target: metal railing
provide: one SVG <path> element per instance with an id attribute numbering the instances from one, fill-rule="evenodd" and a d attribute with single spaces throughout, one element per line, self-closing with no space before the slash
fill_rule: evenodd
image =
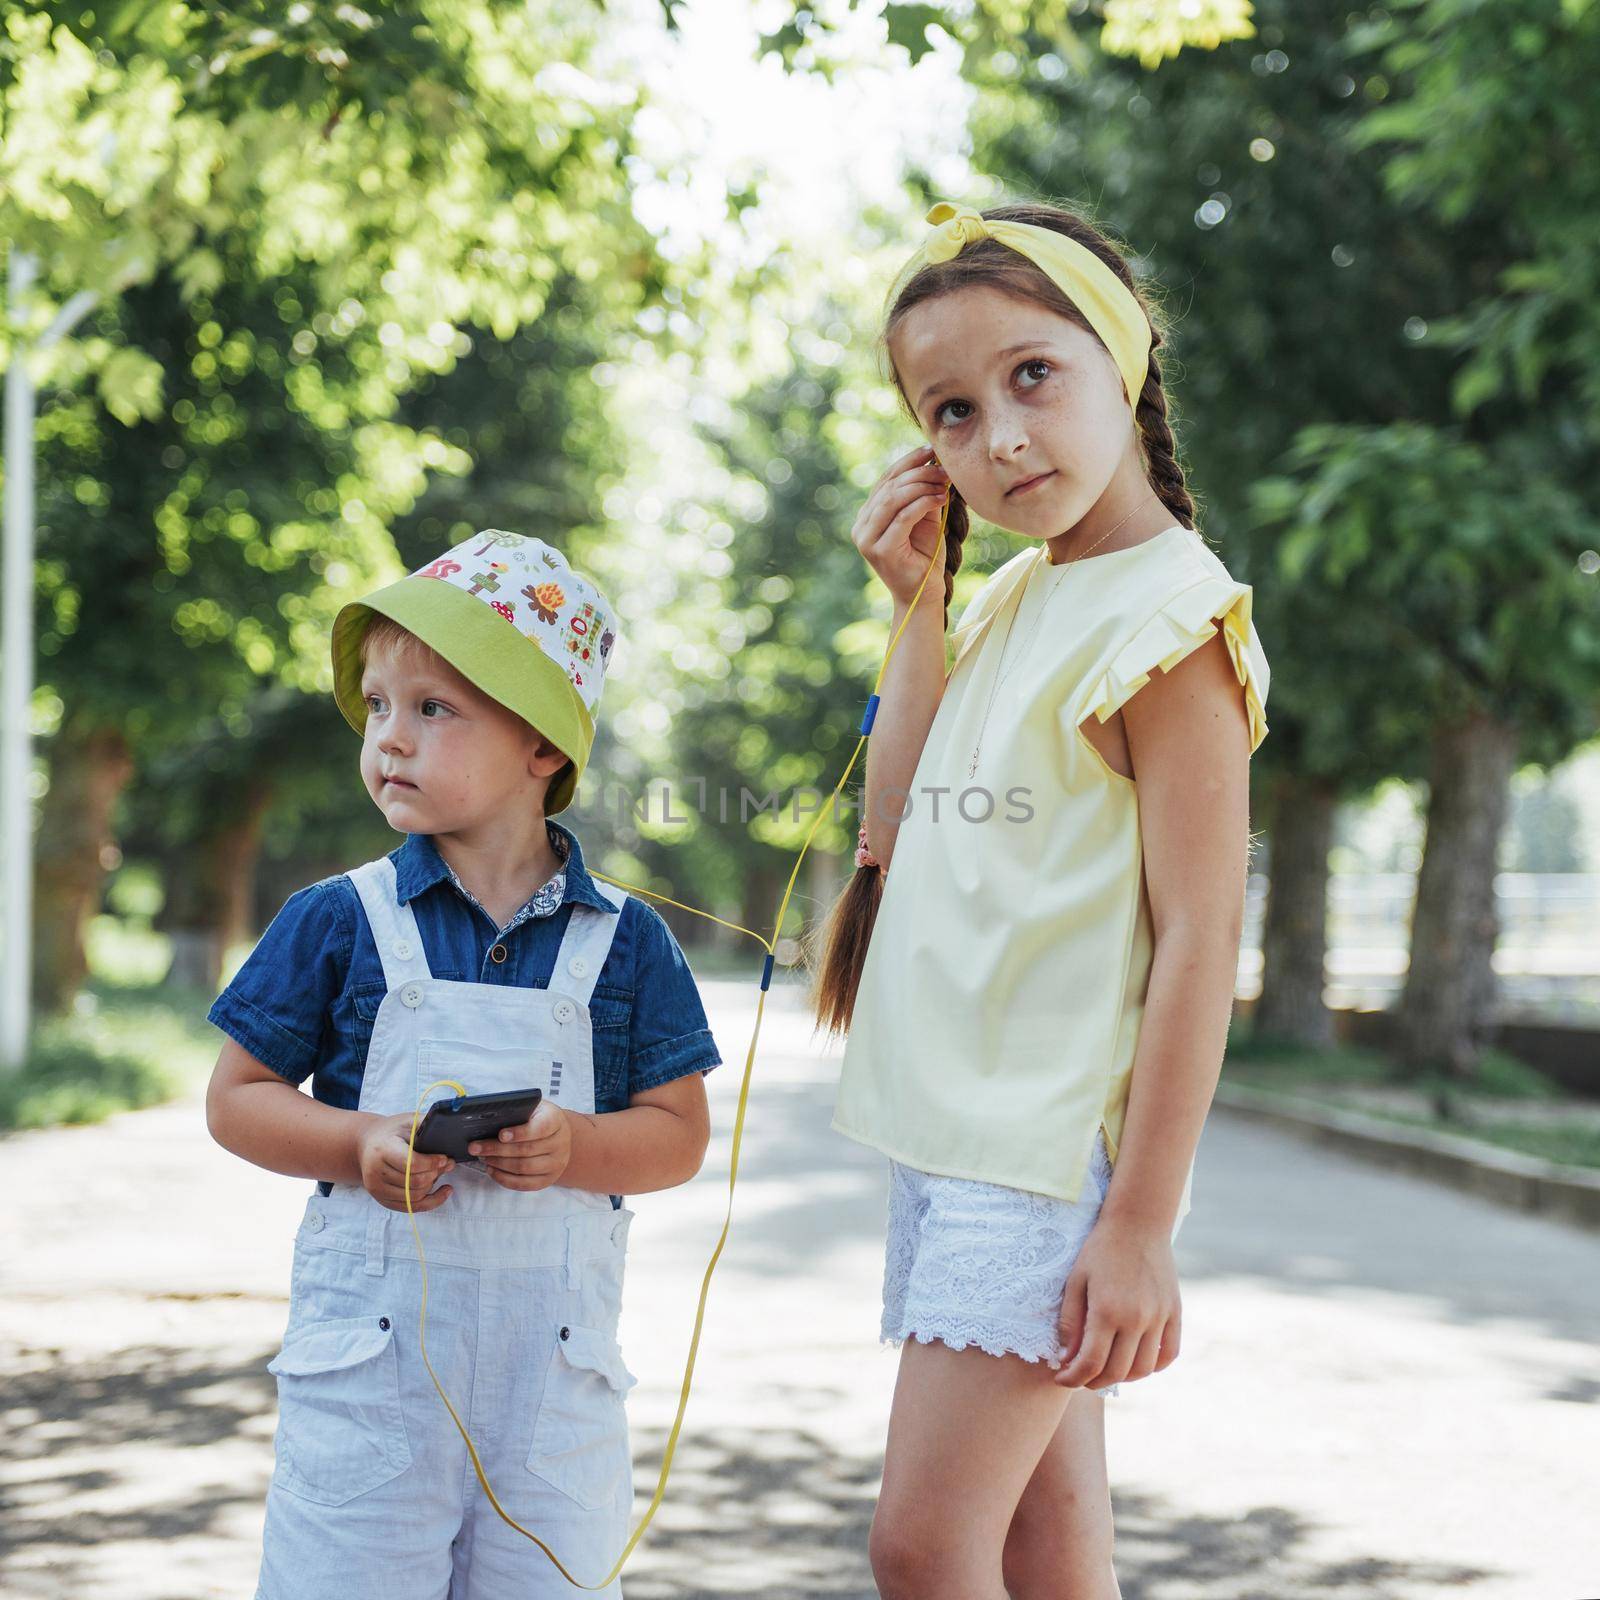
<path id="1" fill-rule="evenodd" d="M 1600 873 L 1499 873 L 1495 881 L 1499 931 L 1493 965 L 1500 980 L 1501 1014 L 1581 1021 L 1600 1021 Z M 1409 871 L 1338 874 L 1328 881 L 1326 999 L 1334 1007 L 1389 1006 L 1397 999 L 1408 967 L 1410 930 L 1417 876 Z M 1248 881 L 1237 994 L 1246 1000 L 1259 994 L 1261 979 L 1261 933 L 1268 887 L 1266 877 L 1254 873 Z"/>

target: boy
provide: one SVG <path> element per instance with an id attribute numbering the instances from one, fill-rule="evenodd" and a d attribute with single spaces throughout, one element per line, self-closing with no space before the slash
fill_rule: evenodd
<path id="1" fill-rule="evenodd" d="M 588 874 L 576 836 L 549 818 L 569 806 L 592 747 L 595 709 L 616 635 L 609 602 L 543 541 L 487 529 L 414 574 L 340 610 L 331 637 L 336 703 L 363 739 L 359 769 L 371 797 L 405 842 L 387 855 L 294 893 L 208 1015 L 226 1035 L 207 1095 L 208 1130 L 225 1148 L 268 1169 L 318 1180 L 296 1237 L 287 1331 L 275 1359 L 279 1412 L 257 1600 L 479 1600 L 490 1595 L 567 1596 L 575 1592 L 540 1549 L 495 1513 L 428 1365 L 470 1433 L 496 1499 L 585 1583 L 602 1578 L 625 1543 L 633 1496 L 624 1396 L 633 1381 L 616 1342 L 629 1211 L 620 1196 L 684 1183 L 700 1169 L 710 1129 L 702 1075 L 721 1063 L 689 966 L 658 912 Z M 472 1161 L 414 1153 L 407 1219 L 406 1158 L 414 1111 L 455 1091 L 475 1093 L 539 1087 L 545 1096 L 529 1121 L 473 1146 Z M 417 1338 L 424 1286 L 412 1226 L 421 1237 L 427 1264 L 427 1360 Z"/>

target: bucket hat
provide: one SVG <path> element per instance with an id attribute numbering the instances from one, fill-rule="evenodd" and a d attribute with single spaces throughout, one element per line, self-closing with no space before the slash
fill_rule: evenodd
<path id="1" fill-rule="evenodd" d="M 618 636 L 615 612 L 596 584 L 576 572 L 561 552 L 540 539 L 500 529 L 485 529 L 398 581 L 342 607 L 334 619 L 331 643 L 335 701 L 348 723 L 364 737 L 368 707 L 360 691 L 362 639 L 375 616 L 388 616 L 419 638 L 484 693 L 525 720 L 569 757 L 569 765 L 550 782 L 544 813 L 552 816 L 570 805 L 592 749 L 596 715 L 608 662 Z"/>

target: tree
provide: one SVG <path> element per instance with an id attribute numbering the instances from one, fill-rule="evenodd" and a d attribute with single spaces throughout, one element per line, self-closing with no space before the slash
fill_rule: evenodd
<path id="1" fill-rule="evenodd" d="M 1340 11 L 1260 6 L 1258 43 L 1171 61 L 1149 76 L 1108 60 L 1083 76 L 1035 59 L 1035 76 L 984 102 L 974 131 L 984 163 L 1024 190 L 1094 195 L 1164 292 L 1191 286 L 1167 363 L 1206 533 L 1220 537 L 1231 569 L 1258 587 L 1263 636 L 1274 665 L 1272 736 L 1254 762 L 1271 844 L 1272 889 L 1265 940 L 1266 982 L 1258 1021 L 1266 1031 L 1314 1041 L 1328 1034 L 1322 999 L 1326 862 L 1333 804 L 1390 774 L 1433 777 L 1438 792 L 1468 793 L 1477 818 L 1493 778 L 1463 768 L 1454 719 L 1461 683 L 1449 681 L 1462 652 L 1431 656 L 1406 636 L 1433 573 L 1448 571 L 1493 619 L 1504 608 L 1506 567 L 1520 571 L 1516 592 L 1545 585 L 1533 609 L 1568 616 L 1575 598 L 1547 531 L 1518 528 L 1531 506 L 1564 516 L 1561 552 L 1589 536 L 1570 520 L 1573 461 L 1528 456 L 1500 423 L 1464 456 L 1452 433 L 1461 355 L 1432 330 L 1479 291 L 1487 258 L 1510 249 L 1504 230 L 1482 216 L 1465 246 L 1454 223 L 1398 195 L 1360 133 L 1367 115 L 1410 87 L 1361 64 L 1374 38 Z M 1500 703 L 1525 731 L 1524 754 L 1569 747 L 1583 720 L 1539 690 Z M 1477 1025 L 1456 991 L 1433 1008 L 1454 1018 L 1450 1040 L 1431 1028 L 1412 1032 L 1407 1051 L 1419 1063 L 1439 1048 L 1461 1060 L 1463 1032 Z M 1482 884 L 1485 869 L 1442 831 L 1426 890 L 1456 874 Z M 1424 916 L 1424 935 L 1454 973 L 1487 969 L 1455 938 L 1434 943 Z M 1527 661 L 1526 633 L 1497 662 L 1500 673 L 1545 679 L 1546 667 Z M 1517 484 L 1498 525 L 1483 526 L 1492 496 Z M 1384 497 L 1377 486 L 1405 459 L 1405 493 Z M 1478 495 L 1469 522 L 1431 510 Z M 1312 462 L 1337 440 L 1339 464 L 1314 480 Z M 1584 680 L 1583 645 L 1555 676 Z M 1437 990 L 1446 980 L 1425 958 L 1420 973 Z"/>
<path id="2" fill-rule="evenodd" d="M 1450 425 L 1440 429 L 1430 456 L 1465 479 L 1440 485 L 1455 501 L 1475 497 L 1449 536 L 1455 586 L 1476 586 L 1478 613 L 1463 618 L 1459 597 L 1421 617 L 1426 643 L 1448 662 L 1457 708 L 1443 724 L 1433 755 L 1427 841 L 1413 924 L 1413 959 L 1399 1013 L 1407 1056 L 1465 1073 L 1475 1060 L 1477 1034 L 1494 1001 L 1495 873 L 1512 749 L 1548 763 L 1565 755 L 1600 724 L 1599 505 L 1592 489 L 1600 462 L 1600 271 L 1592 243 L 1600 180 L 1586 156 L 1600 131 L 1593 81 L 1600 64 L 1600 11 L 1517 0 L 1489 15 L 1462 0 L 1416 0 L 1374 27 L 1370 42 L 1376 65 L 1405 85 L 1405 92 L 1367 118 L 1357 143 L 1383 155 L 1386 184 L 1399 202 L 1419 207 L 1454 236 L 1472 287 L 1436 329 L 1440 343 L 1456 355 Z M 1460 629 L 1441 639 L 1439 624 L 1459 619 Z M 1394 445 L 1414 457 L 1415 438 Z"/>
<path id="3" fill-rule="evenodd" d="M 94 897 L 116 794 L 131 769 L 128 740 L 179 738 L 182 719 L 239 709 L 264 682 L 312 685 L 324 671 L 325 625 L 340 600 L 398 572 L 385 524 L 413 502 L 430 473 L 464 464 L 453 446 L 394 421 L 396 403 L 419 374 L 449 370 L 468 324 L 503 339 L 539 317 L 562 274 L 586 285 L 585 308 L 613 326 L 659 286 L 651 249 L 629 208 L 624 170 L 627 101 L 580 70 L 601 13 L 577 7 L 557 21 L 518 8 L 463 0 L 383 11 L 264 5 L 229 14 L 181 3 L 11 16 L 0 74 L 0 224 L 41 263 L 39 296 L 12 311 L 33 326 L 87 282 L 102 296 L 100 312 L 40 376 L 56 388 L 38 430 L 49 473 L 40 566 L 45 699 L 59 705 L 50 753 L 55 782 L 44 837 L 78 840 L 70 859 L 42 859 L 40 921 L 55 932 L 35 981 L 44 1002 L 59 1005 L 82 970 L 78 928 Z"/>

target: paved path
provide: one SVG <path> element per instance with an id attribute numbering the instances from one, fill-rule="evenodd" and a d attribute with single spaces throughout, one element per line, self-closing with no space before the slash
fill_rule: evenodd
<path id="1" fill-rule="evenodd" d="M 1371 1167 L 1217 1112 L 1203 1136 L 1192 1211 L 1179 1237 L 1186 1338 L 1179 1362 L 1106 1403 L 1122 1583 L 1126 1600 L 1433 1600 L 1585 1600 L 1600 1594 L 1600 1237 Z M 0 1254 L 0 1593 L 12 1600 L 243 1600 L 252 1593 L 275 1414 L 267 1363 L 282 1338 L 292 1232 L 308 1186 L 243 1164 L 208 1140 L 199 1099 L 87 1127 L 0 1140 L 6 1182 Z M 865 1548 L 897 1355 L 876 1345 L 884 1175 L 879 1157 L 828 1132 L 835 1064 L 817 1048 L 791 994 L 776 989 L 767 1007 L 730 1242 L 714 1280 L 694 1393 L 664 1506 L 623 1576 L 630 1600 L 871 1598 Z M 713 1025 L 728 1061 L 710 1077 L 718 1136 L 701 1176 L 681 1190 L 637 1197 L 622 1338 L 639 1385 L 630 1395 L 642 1513 L 655 1483 L 705 1261 L 721 1224 L 732 1111 L 755 1010 L 752 984 L 707 983 Z"/>

